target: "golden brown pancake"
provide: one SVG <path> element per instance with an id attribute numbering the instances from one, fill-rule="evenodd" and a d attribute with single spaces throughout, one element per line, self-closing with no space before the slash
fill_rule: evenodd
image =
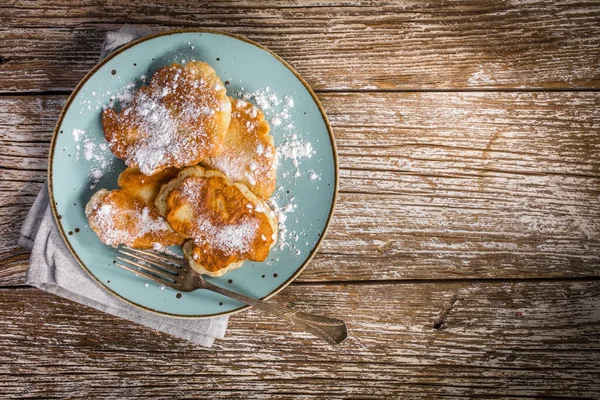
<path id="1" fill-rule="evenodd" d="M 264 201 L 255 195 L 243 184 L 233 183 L 219 171 L 212 171 L 199 167 L 190 167 L 181 171 L 177 178 L 162 187 L 155 201 L 157 208 L 174 230 L 183 236 L 190 239 L 183 247 L 184 253 L 190 264 L 197 272 L 213 276 L 222 276 L 225 272 L 240 267 L 245 260 L 264 261 L 267 257 L 270 249 L 275 243 L 277 232 L 277 223 L 275 215 Z"/>
<path id="2" fill-rule="evenodd" d="M 121 190 L 108 191 L 103 188 L 93 195 L 86 207 L 86 215 L 91 228 L 105 244 L 116 246 L 123 244 L 134 248 L 145 249 L 154 248 L 159 249 L 166 246 L 183 244 L 184 239 L 170 228 L 163 216 L 159 214 L 154 205 L 154 201 L 162 185 L 176 177 L 179 170 L 172 168 L 164 170 L 152 176 L 146 176 L 136 169 L 128 168 L 120 174 L 118 181 Z"/>
<path id="3" fill-rule="evenodd" d="M 109 107 L 102 114 L 102 123 L 106 139 L 114 156 L 124 160 L 127 166 L 139 168 L 145 175 L 151 175 L 170 167 L 183 167 L 197 164 L 205 158 L 218 154 L 230 121 L 231 104 L 226 94 L 226 89 L 212 67 L 204 62 L 191 61 L 184 66 L 175 64 L 159 69 L 152 77 L 148 86 L 141 87 L 135 94 L 131 104 L 126 106 L 118 112 Z"/>
<path id="4" fill-rule="evenodd" d="M 118 184 L 121 189 L 129 192 L 132 196 L 136 197 L 145 202 L 151 207 L 154 207 L 154 201 L 162 185 L 169 182 L 177 176 L 180 171 L 178 168 L 168 168 L 150 176 L 145 175 L 139 170 L 135 168 L 127 168 L 118 176 Z"/>
<path id="5" fill-rule="evenodd" d="M 275 149 L 272 135 L 269 134 L 270 128 L 262 111 L 252 104 L 243 100 L 230 98 L 232 106 L 231 121 L 220 153 L 204 160 L 201 164 L 208 168 L 222 171 L 231 181 L 243 183 L 255 194 L 267 200 L 275 190 L 276 176 L 276 166 Z"/>
<path id="6" fill-rule="evenodd" d="M 90 226 L 104 244 L 115 246 L 121 244 L 140 249 L 147 249 L 168 246 L 182 243 L 182 238 L 170 228 L 163 217 L 154 209 L 149 207 L 145 202 L 123 190 L 117 190 L 109 191 L 105 189 L 101 189 L 93 195 L 86 207 L 86 215 Z"/>

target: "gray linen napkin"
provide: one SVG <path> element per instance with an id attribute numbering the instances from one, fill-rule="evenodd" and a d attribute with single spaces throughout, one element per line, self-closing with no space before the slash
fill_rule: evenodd
<path id="1" fill-rule="evenodd" d="M 227 327 L 228 317 L 222 317 L 211 319 L 187 319 L 163 316 L 135 307 L 112 295 L 101 287 L 84 271 L 73 257 L 61 237 L 50 209 L 48 187 L 44 185 L 23 224 L 19 245 L 31 250 L 30 264 L 27 276 L 27 283 L 40 289 L 111 314 L 190 341 L 203 346 L 210 347 L 216 338 L 223 338 Z M 107 33 L 101 55 L 102 59 L 119 47 L 131 41 L 151 33 L 131 26 L 125 26 L 118 31 Z"/>

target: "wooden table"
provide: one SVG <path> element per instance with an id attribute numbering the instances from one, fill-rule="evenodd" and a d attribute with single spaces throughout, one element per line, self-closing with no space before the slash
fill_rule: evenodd
<path id="1" fill-rule="evenodd" d="M 0 6 L 0 254 L 0 397 L 123 397 L 286 398 L 322 397 L 401 398 L 423 397 L 600 398 L 600 4 L 596 1 L 485 1 L 332 3 L 319 1 L 220 3 L 138 0 L 73 2 L 12 0 Z M 19 227 L 45 179 L 49 144 L 58 113 L 76 84 L 96 63 L 105 33 L 128 23 L 154 29 L 208 27 L 243 35 L 268 47 L 290 62 L 315 89 L 329 116 L 338 145 L 341 177 L 339 200 L 332 224 L 318 255 L 297 280 L 274 299 L 301 309 L 343 317 L 348 323 L 351 337 L 339 348 L 321 344 L 305 334 L 289 332 L 286 323 L 250 312 L 232 317 L 227 337 L 208 350 L 23 285 L 29 254 L 16 247 Z"/>

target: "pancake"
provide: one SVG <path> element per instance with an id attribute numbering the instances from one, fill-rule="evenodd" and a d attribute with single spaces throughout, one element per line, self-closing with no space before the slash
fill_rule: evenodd
<path id="1" fill-rule="evenodd" d="M 154 207 L 154 201 L 162 185 L 169 182 L 177 176 L 180 170 L 177 168 L 169 168 L 150 176 L 145 175 L 139 170 L 135 168 L 127 168 L 118 176 L 118 184 L 121 189 L 127 191 L 133 196 L 147 203 L 147 206 Z"/>
<path id="2" fill-rule="evenodd" d="M 105 137 L 113 154 L 124 161 L 127 166 L 137 168 L 146 175 L 151 175 L 170 167 L 183 167 L 197 164 L 207 157 L 218 154 L 230 121 L 231 105 L 224 86 L 212 67 L 204 62 L 191 61 L 184 66 L 174 64 L 161 68 L 152 77 L 148 86 L 141 87 L 134 95 L 131 104 L 124 106 L 119 112 L 112 108 L 105 109 L 102 116 L 102 121 Z"/>
<path id="3" fill-rule="evenodd" d="M 154 209 L 149 207 L 145 202 L 123 190 L 116 190 L 110 191 L 102 189 L 92 196 L 85 209 L 90 228 L 95 232 L 103 243 L 116 247 L 121 244 L 140 249 L 162 248 L 163 247 L 182 243 L 182 238 L 169 227 L 165 219 Z"/>
<path id="4" fill-rule="evenodd" d="M 189 239 L 183 247 L 184 254 L 193 269 L 200 273 L 216 277 L 241 266 L 245 260 L 264 261 L 267 257 L 270 249 L 275 243 L 277 235 L 277 222 L 276 217 L 264 200 L 256 196 L 244 184 L 232 183 L 222 172 L 207 170 L 199 166 L 184 169 L 179 173 L 178 177 L 162 187 L 155 201 L 158 210 L 165 218 L 174 231 Z"/>
<path id="5" fill-rule="evenodd" d="M 273 137 L 269 134 L 270 127 L 262 111 L 252 104 L 243 100 L 230 98 L 232 106 L 231 121 L 221 151 L 218 155 L 207 158 L 202 163 L 205 167 L 221 171 L 232 181 L 245 184 L 254 194 L 265 199 L 269 198 L 275 190 L 276 178 L 276 161 Z"/>
<path id="6" fill-rule="evenodd" d="M 159 214 L 154 205 L 154 201 L 162 185 L 168 182 L 177 176 L 179 170 L 174 168 L 164 170 L 152 176 L 146 176 L 136 169 L 128 168 L 119 175 L 118 182 L 121 190 L 108 191 L 103 188 L 94 194 L 86 206 L 86 214 L 90 226 L 104 244 L 117 247 L 120 243 L 134 248 L 145 249 L 161 249 L 167 246 L 183 244 L 184 239 L 170 228 L 163 216 Z"/>

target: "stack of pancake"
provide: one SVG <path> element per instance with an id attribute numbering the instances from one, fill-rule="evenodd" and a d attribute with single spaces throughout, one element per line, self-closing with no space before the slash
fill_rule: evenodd
<path id="1" fill-rule="evenodd" d="M 108 107 L 103 113 L 102 120 L 105 137 L 114 155 L 124 160 L 128 168 L 118 177 L 119 190 L 108 191 L 102 188 L 92 196 L 85 209 L 89 224 L 101 241 L 111 246 L 126 245 L 134 248 L 159 250 L 172 245 L 181 245 L 187 260 L 197 272 L 213 276 L 221 276 L 228 271 L 240 267 L 245 260 L 264 261 L 277 240 L 277 218 L 266 202 L 275 190 L 276 172 L 275 148 L 269 125 L 258 107 L 243 100 L 228 97 L 225 87 L 213 68 L 208 63 L 193 61 L 184 66 L 175 64 L 159 69 L 152 77 L 148 85 L 142 87 L 135 93 L 131 102 L 117 109 Z"/>

